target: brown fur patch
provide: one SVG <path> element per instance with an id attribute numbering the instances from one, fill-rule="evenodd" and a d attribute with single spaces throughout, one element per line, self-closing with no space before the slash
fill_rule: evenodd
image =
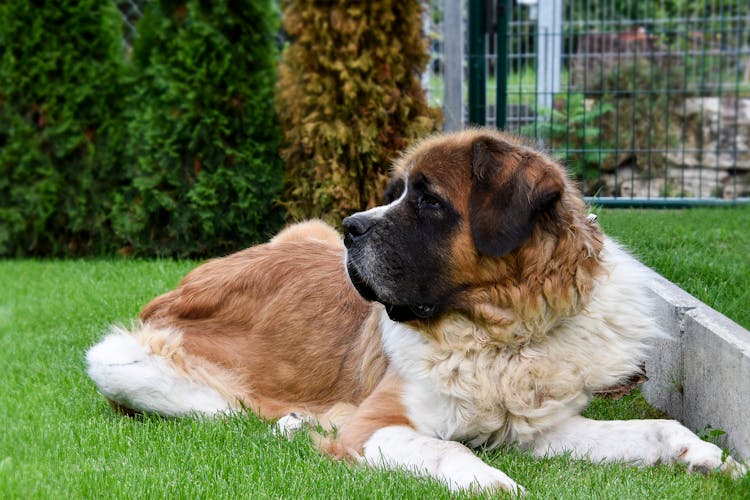
<path id="1" fill-rule="evenodd" d="M 204 264 L 187 275 L 176 289 L 153 300 L 141 313 L 141 319 L 156 327 L 171 327 L 180 331 L 183 338 L 181 345 L 186 351 L 232 373 L 241 388 L 236 396 L 248 407 L 269 418 L 281 416 L 294 409 L 318 413 L 341 401 L 359 403 L 372 388 L 385 366 L 376 335 L 366 330 L 377 326 L 366 321 L 372 306 L 359 297 L 349 283 L 343 268 L 343 246 L 318 238 L 298 238 L 289 232 L 285 237 Z"/>
<path id="2" fill-rule="evenodd" d="M 401 400 L 402 381 L 398 375 L 392 371 L 388 371 L 375 389 L 350 416 L 342 427 L 337 439 L 331 442 L 328 448 L 324 447 L 323 449 L 334 456 L 341 458 L 352 457 L 361 455 L 364 444 L 375 431 L 384 427 L 395 425 L 412 426 L 412 424 L 406 415 L 406 410 Z"/>

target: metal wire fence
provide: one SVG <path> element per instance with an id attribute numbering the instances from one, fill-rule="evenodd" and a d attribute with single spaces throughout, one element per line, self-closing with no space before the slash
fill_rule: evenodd
<path id="1" fill-rule="evenodd" d="M 460 115 L 462 124 L 483 123 L 536 139 L 567 166 L 571 176 L 578 180 L 585 193 L 598 201 L 619 204 L 678 201 L 683 204 L 741 200 L 750 195 L 750 2 L 739 0 L 565 0 L 467 1 L 458 20 L 444 17 L 452 1 L 433 5 L 431 31 L 435 36 L 429 93 L 434 103 L 443 104 L 449 89 L 461 78 L 462 109 L 446 108 L 446 116 Z M 461 22 L 467 29 L 462 39 L 464 60 L 460 71 L 447 72 L 446 47 L 456 40 L 446 36 L 452 22 Z"/>
<path id="2" fill-rule="evenodd" d="M 447 128 L 459 128 L 472 123 L 494 125 L 513 133 L 531 137 L 565 165 L 587 195 L 602 203 L 625 204 L 678 202 L 682 204 L 743 200 L 750 196 L 750 1 L 740 0 L 430 0 L 424 26 L 431 39 L 432 60 L 424 80 L 432 103 L 444 107 Z M 123 36 L 130 47 L 136 34 L 135 25 L 149 0 L 115 0 L 123 18 Z"/>

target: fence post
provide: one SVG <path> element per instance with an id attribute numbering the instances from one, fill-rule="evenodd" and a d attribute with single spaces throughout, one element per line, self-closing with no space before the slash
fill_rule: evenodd
<path id="1" fill-rule="evenodd" d="M 469 0 L 469 33 L 468 37 L 469 45 L 469 86 L 468 90 L 469 110 L 469 123 L 483 126 L 486 122 L 486 61 L 485 56 L 486 11 L 484 0 Z"/>
<path id="2" fill-rule="evenodd" d="M 497 10 L 496 29 L 497 39 L 496 84 L 496 127 L 501 130 L 505 130 L 507 118 L 507 87 L 508 65 L 509 52 L 508 47 L 508 33 L 509 21 L 511 13 L 511 4 L 510 0 L 497 0 Z"/>
<path id="3" fill-rule="evenodd" d="M 445 118 L 444 131 L 457 131 L 462 129 L 464 118 L 462 83 L 464 78 L 462 61 L 463 57 L 463 42 L 464 24 L 462 14 L 462 2 L 458 0 L 443 0 L 444 20 L 442 24 L 443 34 L 444 64 L 444 102 L 443 109 Z"/>
<path id="4" fill-rule="evenodd" d="M 561 57 L 562 33 L 562 0 L 548 0 L 538 4 L 537 32 L 537 109 L 551 109 L 553 105 L 553 95 L 560 91 Z"/>

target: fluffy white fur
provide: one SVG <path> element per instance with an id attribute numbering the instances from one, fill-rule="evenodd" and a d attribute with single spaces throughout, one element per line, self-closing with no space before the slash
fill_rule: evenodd
<path id="1" fill-rule="evenodd" d="M 713 444 L 702 440 L 675 420 L 653 420 L 597 421 L 578 416 L 574 416 L 541 434 L 535 442 L 533 452 L 539 456 L 555 455 L 569 452 L 573 458 L 586 459 L 595 462 L 609 462 L 616 461 L 638 466 L 644 466 L 662 463 L 681 463 L 687 465 L 689 470 L 703 472 L 722 471 L 735 478 L 739 478 L 747 472 L 746 466 L 737 462 L 730 456 L 722 463 L 722 450 Z"/>
<path id="2" fill-rule="evenodd" d="M 409 470 L 419 475 L 430 477 L 442 481 L 453 491 L 468 490 L 500 489 L 516 493 L 523 493 L 524 489 L 504 473 L 484 463 L 465 446 L 457 442 L 438 439 L 421 434 L 408 427 L 402 426 L 389 426 L 376 431 L 365 444 L 362 461 L 372 466 Z"/>
<path id="3" fill-rule="evenodd" d="M 613 241 L 607 241 L 603 253 L 604 267 L 610 270 L 597 284 L 591 302 L 581 314 L 560 320 L 543 341 L 531 343 L 518 349 L 488 348 L 474 341 L 478 335 L 474 324 L 457 317 L 454 325 L 455 348 L 435 342 L 404 324 L 391 322 L 384 314 L 381 324 L 385 351 L 406 382 L 405 402 L 411 419 L 421 432 L 441 438 L 467 442 L 473 446 L 486 445 L 492 447 L 504 442 L 531 443 L 539 433 L 579 413 L 587 404 L 594 389 L 613 385 L 638 370 L 637 361 L 644 359 L 649 339 L 662 334 L 652 320 L 651 304 L 642 285 L 644 279 Z"/>
<path id="4" fill-rule="evenodd" d="M 192 377 L 181 366 L 177 351 L 169 347 L 178 345 L 180 334 L 170 329 L 156 330 L 147 325 L 140 325 L 132 332 L 113 326 L 110 333 L 87 352 L 88 375 L 96 384 L 102 394 L 111 400 L 129 408 L 135 408 L 148 413 L 156 413 L 167 416 L 184 416 L 192 414 L 213 415 L 229 412 L 233 405 L 231 399 L 224 396 L 199 377 Z M 160 340 L 157 351 L 154 340 Z M 163 344 L 168 338 L 171 342 Z"/>

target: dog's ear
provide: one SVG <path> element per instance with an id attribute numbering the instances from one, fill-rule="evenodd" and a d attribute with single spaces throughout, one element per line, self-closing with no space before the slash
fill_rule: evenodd
<path id="1" fill-rule="evenodd" d="M 497 257 L 505 255 L 520 247 L 531 234 L 535 223 L 539 216 L 550 210 L 560 197 L 564 183 L 558 170 L 550 167 L 541 156 L 520 151 L 516 147 L 493 138 L 484 138 L 474 143 L 472 151 L 472 186 L 469 201 L 469 215 L 472 238 L 477 249 L 482 255 Z"/>
<path id="2" fill-rule="evenodd" d="M 397 177 L 392 180 L 386 188 L 383 196 L 385 204 L 389 204 L 401 197 L 404 191 L 405 187 L 405 183 L 403 177 Z"/>

